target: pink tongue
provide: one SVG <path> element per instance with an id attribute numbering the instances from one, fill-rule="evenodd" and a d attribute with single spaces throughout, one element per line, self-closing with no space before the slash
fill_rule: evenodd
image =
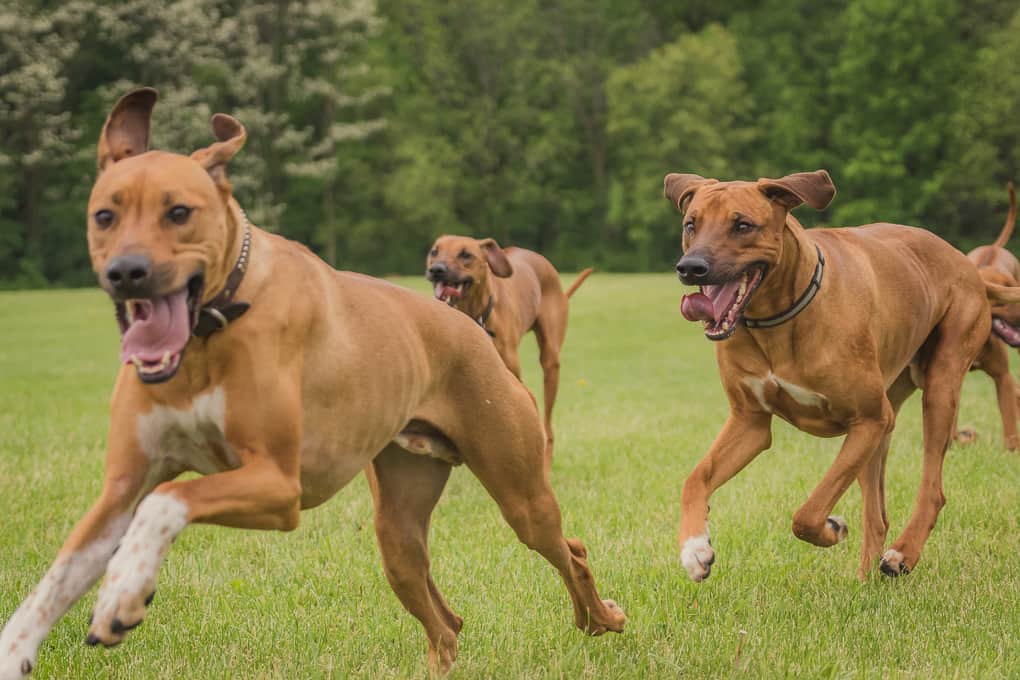
<path id="1" fill-rule="evenodd" d="M 442 294 L 445 296 L 449 296 L 455 298 L 460 298 L 460 292 L 457 288 L 447 286 L 442 289 Z"/>
<path id="2" fill-rule="evenodd" d="M 681 312 L 685 319 L 692 321 L 710 321 L 714 320 L 714 310 L 711 300 L 705 295 L 699 292 L 683 296 L 681 303 Z"/>
<path id="3" fill-rule="evenodd" d="M 149 308 L 144 318 L 136 319 L 128 328 L 122 338 L 121 361 L 129 364 L 133 355 L 146 362 L 159 362 L 167 351 L 173 354 L 182 351 L 190 336 L 190 321 L 187 303 L 187 291 L 183 290 L 170 296 L 156 299 L 142 303 Z M 127 304 L 138 304 L 133 301 Z"/>

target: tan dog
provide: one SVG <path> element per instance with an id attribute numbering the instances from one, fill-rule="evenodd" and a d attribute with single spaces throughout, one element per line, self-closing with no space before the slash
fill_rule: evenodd
<path id="1" fill-rule="evenodd" d="M 829 513 L 855 478 L 861 486 L 863 499 L 862 548 L 858 576 L 863 579 L 881 554 L 881 572 L 894 577 L 914 569 L 943 503 L 942 462 L 951 437 L 963 378 L 988 337 L 991 320 L 988 297 L 1000 302 L 1020 302 L 1020 291 L 984 283 L 965 255 L 926 230 L 889 224 L 805 231 L 789 211 L 803 203 L 821 211 L 836 193 L 828 173 L 819 171 L 748 182 L 722 182 L 693 175 L 671 174 L 665 177 L 665 195 L 683 215 L 683 257 L 676 267 L 683 283 L 701 286 L 701 292 L 685 296 L 681 309 L 687 319 L 705 321 L 705 336 L 717 341 L 717 362 L 732 412 L 722 429 L 683 487 L 680 539 L 682 564 L 696 582 L 708 577 L 715 558 L 708 531 L 709 496 L 771 445 L 771 417 L 778 416 L 816 437 L 847 436 L 831 468 L 792 519 L 796 537 L 823 548 L 847 539 L 847 522 Z M 923 391 L 924 447 L 923 477 L 914 513 L 899 538 L 883 553 L 888 525 L 884 497 L 884 470 L 891 432 L 899 406 L 919 386 Z"/>
<path id="2" fill-rule="evenodd" d="M 568 299 L 592 272 L 592 268 L 584 269 L 564 294 L 556 268 L 545 258 L 534 251 L 513 247 L 503 249 L 491 238 L 480 240 L 468 237 L 446 235 L 438 238 L 429 251 L 426 263 L 426 277 L 434 286 L 434 297 L 464 312 L 488 332 L 505 364 L 519 379 L 521 375 L 519 348 L 522 337 L 533 329 L 539 348 L 543 379 L 547 460 L 551 459 L 554 439 L 552 424 L 552 413 L 558 389 L 560 363 L 559 357 L 567 329 Z"/>
<path id="3" fill-rule="evenodd" d="M 1020 325 L 1015 324 L 1020 311 L 1017 306 L 993 307 L 992 333 L 983 347 L 974 365 L 988 374 L 995 382 L 1000 415 L 1003 423 L 1004 441 L 1007 449 L 1015 451 L 1020 443 L 1017 430 L 1018 404 L 1020 400 L 1015 382 L 1009 372 L 1009 360 L 1006 345 L 1020 348 Z M 990 283 L 1005 286 L 1020 286 L 1020 261 L 1005 248 L 1015 225 L 1017 210 L 1015 190 L 1011 182 L 1007 186 L 1010 202 L 1010 207 L 1006 221 L 996 241 L 992 245 L 976 247 L 966 255 L 977 267 L 982 279 Z M 973 430 L 965 429 L 957 432 L 956 439 L 962 443 L 968 443 L 977 437 Z"/>
<path id="4" fill-rule="evenodd" d="M 558 568 L 574 606 L 574 623 L 591 634 L 623 630 L 625 616 L 613 602 L 599 599 L 581 542 L 562 537 L 560 513 L 543 466 L 543 428 L 532 396 L 503 366 L 492 344 L 464 316 L 406 290 L 369 277 L 332 270 L 303 246 L 250 226 L 231 194 L 224 167 L 245 142 L 244 128 L 229 116 L 217 115 L 212 122 L 218 142 L 189 156 L 146 150 L 155 91 L 143 88 L 125 96 L 110 113 L 99 142 L 99 175 L 89 201 L 88 241 L 94 269 L 116 304 L 122 332 L 122 366 L 113 394 L 105 483 L 100 498 L 73 530 L 50 569 L 0 633 L 0 680 L 23 677 L 32 670 L 38 647 L 54 623 L 105 571 L 86 642 L 114 646 L 142 621 L 170 543 L 189 523 L 200 522 L 252 529 L 292 530 L 298 526 L 300 510 L 324 503 L 367 465 L 375 502 L 377 535 L 387 578 L 403 604 L 425 627 L 431 667 L 445 672 L 455 659 L 461 619 L 450 609 L 430 576 L 427 537 L 430 516 L 455 462 L 463 462 L 483 483 L 520 539 Z M 207 476 L 171 482 L 188 469 Z"/>

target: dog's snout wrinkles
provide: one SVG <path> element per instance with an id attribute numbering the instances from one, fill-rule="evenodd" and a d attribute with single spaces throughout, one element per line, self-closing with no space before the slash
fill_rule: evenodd
<path id="1" fill-rule="evenodd" d="M 147 285 L 151 277 L 152 267 L 151 259 L 144 255 L 124 255 L 112 259 L 106 267 L 105 275 L 111 286 L 119 292 L 128 293 L 142 289 Z"/>
<path id="2" fill-rule="evenodd" d="M 708 276 L 710 272 L 710 267 L 708 262 L 705 258 L 697 256 L 685 256 L 677 263 L 676 268 L 678 275 L 684 283 L 696 283 Z"/>

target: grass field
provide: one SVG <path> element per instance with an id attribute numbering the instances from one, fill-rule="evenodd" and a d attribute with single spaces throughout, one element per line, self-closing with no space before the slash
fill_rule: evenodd
<path id="1" fill-rule="evenodd" d="M 822 476 L 841 441 L 811 438 L 777 420 L 773 448 L 713 496 L 712 533 L 718 559 L 708 582 L 693 584 L 679 564 L 676 536 L 682 482 L 721 426 L 727 410 L 716 372 L 713 346 L 677 312 L 681 288 L 670 275 L 594 275 L 574 297 L 556 416 L 558 446 L 552 480 L 564 511 L 566 533 L 585 540 L 602 595 L 616 599 L 631 617 L 625 634 L 589 639 L 573 628 L 568 597 L 552 567 L 518 543 L 481 487 L 464 467 L 456 470 L 434 517 L 431 544 L 435 579 L 465 623 L 453 678 L 810 677 L 987 678 L 1020 676 L 1020 456 L 1004 451 L 991 380 L 971 373 L 964 390 L 962 419 L 982 434 L 976 445 L 950 451 L 946 467 L 947 504 L 917 569 L 905 579 L 857 582 L 860 495 L 855 485 L 836 509 L 850 520 L 850 541 L 825 550 L 798 541 L 790 531 L 791 515 Z M 201 526 L 188 528 L 171 549 L 148 620 L 117 649 L 92 649 L 83 645 L 94 589 L 58 625 L 40 651 L 37 678 L 419 678 L 427 675 L 423 629 L 400 606 L 384 579 L 371 524 L 371 500 L 361 476 L 329 503 L 304 515 L 302 527 L 290 534 L 248 532 Z M 98 291 L 0 293 L 0 622 L 5 621 L 47 568 L 66 535 L 100 489 L 110 387 L 117 367 L 118 344 L 111 305 Z M 887 485 L 892 538 L 901 530 L 912 507 L 921 461 L 920 399 L 915 395 L 904 407 L 892 444 Z M 529 385 L 540 385 L 534 341 L 527 336 L 523 358 Z M 424 289 L 417 279 L 399 281 Z"/>

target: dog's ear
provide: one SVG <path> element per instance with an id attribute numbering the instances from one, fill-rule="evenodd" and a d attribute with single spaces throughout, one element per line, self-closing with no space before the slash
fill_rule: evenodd
<path id="1" fill-rule="evenodd" d="M 481 248 L 489 266 L 493 273 L 498 277 L 505 278 L 510 277 L 513 273 L 513 269 L 511 264 L 502 249 L 495 240 L 490 237 L 479 242 Z"/>
<path id="2" fill-rule="evenodd" d="M 690 199 L 698 189 L 705 185 L 717 183 L 716 179 L 707 179 L 698 175 L 692 174 L 668 173 L 664 179 L 664 195 L 680 212 L 684 211 L 686 201 Z"/>
<path id="3" fill-rule="evenodd" d="M 215 182 L 223 189 L 229 191 L 230 187 L 226 175 L 226 167 L 228 162 L 239 152 L 246 142 L 246 131 L 243 125 L 232 117 L 225 114 L 217 113 L 212 117 L 212 130 L 215 137 L 218 141 L 205 148 L 197 150 L 191 154 L 191 158 L 195 160 L 207 170 Z"/>
<path id="4" fill-rule="evenodd" d="M 119 99 L 111 111 L 102 129 L 97 148 L 97 166 L 100 173 L 112 163 L 122 160 L 127 157 L 144 153 L 148 150 L 151 114 L 158 97 L 157 90 L 145 87 L 129 92 Z"/>
<path id="5" fill-rule="evenodd" d="M 790 210 L 804 203 L 817 210 L 822 210 L 827 207 L 835 196 L 836 189 L 827 170 L 822 169 L 812 172 L 807 172 L 792 174 L 779 179 L 760 178 L 757 184 L 766 197 L 779 203 Z"/>

